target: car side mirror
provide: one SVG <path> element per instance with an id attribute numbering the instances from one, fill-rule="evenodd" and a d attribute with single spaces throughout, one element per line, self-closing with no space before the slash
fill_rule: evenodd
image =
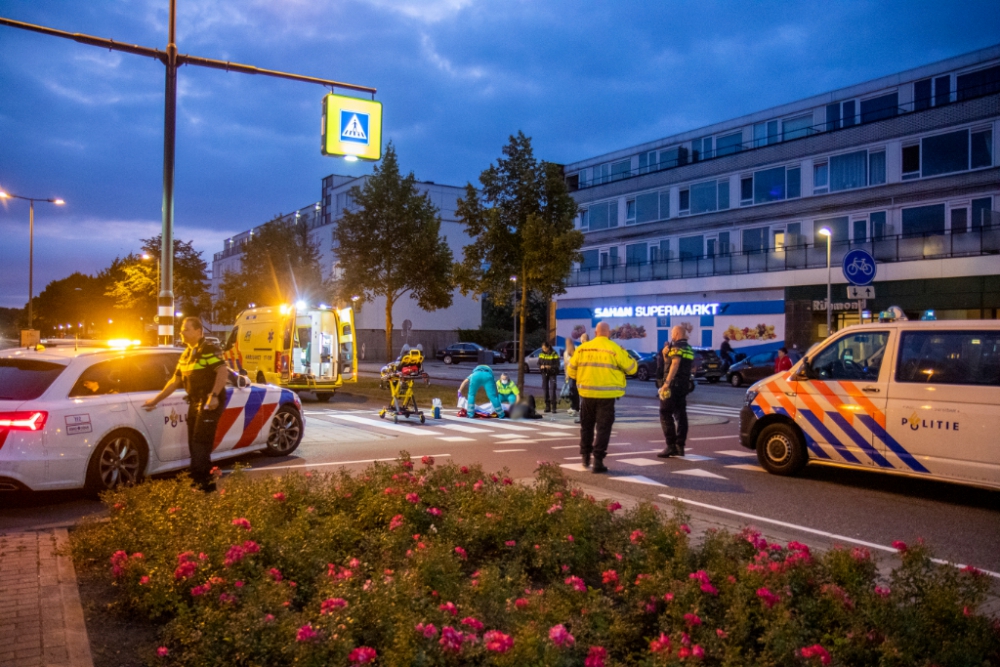
<path id="1" fill-rule="evenodd" d="M 807 380 L 816 378 L 812 365 L 812 361 L 808 358 L 804 358 L 799 372 L 795 378 L 799 380 Z"/>
<path id="2" fill-rule="evenodd" d="M 236 387 L 241 389 L 246 388 L 250 385 L 249 379 L 245 374 L 240 374 L 230 373 L 230 379 L 231 383 Z"/>

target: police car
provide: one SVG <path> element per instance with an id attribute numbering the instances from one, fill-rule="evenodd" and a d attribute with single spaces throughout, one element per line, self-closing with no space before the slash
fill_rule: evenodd
<path id="1" fill-rule="evenodd" d="M 789 370 L 758 381 L 747 392 L 741 413 L 740 434 L 742 446 L 756 450 L 760 464 L 771 473 L 790 476 L 809 463 L 822 463 L 923 477 L 1000 489 L 1000 321 L 890 321 L 847 327 L 817 346 Z"/>
<path id="2" fill-rule="evenodd" d="M 180 469 L 189 465 L 185 393 L 179 390 L 148 412 L 141 405 L 164 387 L 177 365 L 181 348 L 77 349 L 70 347 L 0 350 L 0 490 L 26 489 L 35 490 L 66 489 L 84 487 L 98 491 L 141 481 L 145 476 Z M 294 392 L 269 385 L 255 385 L 232 373 L 226 392 L 226 406 L 217 431 L 212 461 L 260 450 L 271 456 L 285 456 L 296 449 L 304 432 L 301 404 Z"/>

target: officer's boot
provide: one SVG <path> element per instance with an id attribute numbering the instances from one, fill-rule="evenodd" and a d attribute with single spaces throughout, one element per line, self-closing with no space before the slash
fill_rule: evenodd
<path id="1" fill-rule="evenodd" d="M 603 457 L 599 457 L 595 456 L 594 461 L 592 472 L 596 474 L 604 473 L 608 471 L 608 469 L 603 463 Z"/>

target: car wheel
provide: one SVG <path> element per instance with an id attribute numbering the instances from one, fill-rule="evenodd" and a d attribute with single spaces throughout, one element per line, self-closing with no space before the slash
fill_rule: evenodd
<path id="1" fill-rule="evenodd" d="M 649 378 L 649 373 L 647 369 L 641 366 L 638 369 L 636 376 L 640 381 L 647 381 Z"/>
<path id="2" fill-rule="evenodd" d="M 296 409 L 288 404 L 278 410 L 272 419 L 265 452 L 268 456 L 285 456 L 291 453 L 299 446 L 303 433 L 303 424 L 302 417 Z"/>
<path id="3" fill-rule="evenodd" d="M 335 392 L 316 392 L 316 397 L 319 402 L 323 403 L 327 402 L 334 396 Z"/>
<path id="4" fill-rule="evenodd" d="M 453 359 L 451 355 L 445 355 L 443 358 L 443 362 L 447 365 L 451 365 L 453 363 Z"/>
<path id="5" fill-rule="evenodd" d="M 729 380 L 730 383 L 733 387 L 738 388 L 742 386 L 743 380 L 742 376 L 738 373 L 734 373 Z"/>
<path id="6" fill-rule="evenodd" d="M 763 429 L 757 440 L 756 447 L 758 461 L 770 473 L 786 476 L 799 472 L 805 465 L 808 459 L 803 445 L 797 432 L 790 425 L 778 423 L 770 425 Z"/>
<path id="7" fill-rule="evenodd" d="M 122 429 L 114 431 L 104 438 L 97 447 L 88 466 L 86 482 L 86 488 L 91 491 L 98 492 L 114 489 L 120 486 L 138 484 L 144 478 L 148 457 L 148 450 L 146 444 L 140 436 L 134 432 Z"/>
<path id="8" fill-rule="evenodd" d="M 525 375 L 527 375 L 531 373 L 531 369 L 528 363 L 524 363 L 523 366 L 523 370 Z"/>

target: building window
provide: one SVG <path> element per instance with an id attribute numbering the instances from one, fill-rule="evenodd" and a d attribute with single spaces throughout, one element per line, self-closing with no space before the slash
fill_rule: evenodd
<path id="1" fill-rule="evenodd" d="M 749 205 L 753 203 L 753 177 L 751 176 L 741 178 L 741 205 Z"/>
<path id="2" fill-rule="evenodd" d="M 628 177 L 631 173 L 631 159 L 615 162 L 611 166 L 611 181 L 621 180 Z"/>
<path id="3" fill-rule="evenodd" d="M 894 117 L 898 114 L 898 93 L 894 92 L 893 93 L 862 101 L 861 104 L 861 123 L 867 123 L 889 118 Z"/>
<path id="4" fill-rule="evenodd" d="M 843 112 L 842 116 L 843 120 L 843 127 L 850 127 L 857 124 L 856 117 L 856 104 L 854 100 L 843 102 Z"/>
<path id="5" fill-rule="evenodd" d="M 993 93 L 1000 92 L 1000 65 L 993 67 L 957 76 L 957 100 L 961 101 Z"/>
<path id="6" fill-rule="evenodd" d="M 953 234 L 958 233 L 963 233 L 968 231 L 968 209 L 963 207 L 964 208 L 954 208 L 950 210 L 951 226 L 951 231 Z"/>
<path id="7" fill-rule="evenodd" d="M 789 223 L 787 227 L 786 242 L 787 246 L 793 246 L 803 245 L 804 243 L 801 232 L 801 223 L 795 222 L 797 223 Z"/>
<path id="8" fill-rule="evenodd" d="M 830 178 L 829 188 L 831 192 L 840 191 L 867 186 L 867 151 L 862 150 L 852 153 L 831 157 L 829 162 Z"/>
<path id="9" fill-rule="evenodd" d="M 980 131 L 973 131 L 971 134 L 971 168 L 973 169 L 993 166 L 993 141 L 991 128 Z"/>
<path id="10" fill-rule="evenodd" d="M 717 182 L 713 180 L 708 182 L 696 184 L 692 185 L 690 189 L 690 214 L 696 214 L 717 211 Z M 682 202 L 681 209 L 685 208 Z M 688 191 L 682 191 L 683 194 Z"/>
<path id="11" fill-rule="evenodd" d="M 664 169 L 671 168 L 687 164 L 688 151 L 687 147 L 677 147 L 659 152 L 660 159 L 659 168 Z"/>
<path id="12" fill-rule="evenodd" d="M 815 163 L 813 169 L 814 194 L 822 194 L 828 192 L 829 169 L 827 161 L 820 163 Z"/>
<path id="13" fill-rule="evenodd" d="M 726 180 L 721 180 L 717 182 L 718 206 L 718 210 L 725 210 L 730 208 L 730 199 L 729 182 L 727 178 Z"/>
<path id="14" fill-rule="evenodd" d="M 944 234 L 945 228 L 945 204 L 932 205 L 910 208 L 903 208 L 902 213 L 902 232 L 903 236 L 934 234 Z"/>
<path id="15" fill-rule="evenodd" d="M 932 99 L 931 92 L 931 79 L 924 79 L 914 83 L 914 110 L 921 110 L 930 108 Z"/>
<path id="16" fill-rule="evenodd" d="M 716 254 L 716 247 L 717 239 L 711 238 L 706 240 L 706 257 L 710 258 L 714 258 Z"/>
<path id="17" fill-rule="evenodd" d="M 753 200 L 755 204 L 784 200 L 786 196 L 785 169 L 784 166 L 776 168 L 755 172 L 753 178 Z"/>
<path id="18" fill-rule="evenodd" d="M 638 159 L 639 167 L 638 172 L 640 175 L 656 171 L 657 167 L 657 152 L 655 151 L 646 152 L 640 153 Z"/>
<path id="19" fill-rule="evenodd" d="M 721 157 L 727 155 L 738 153 L 742 150 L 742 132 L 738 132 L 733 134 L 728 135 L 718 138 L 716 142 L 716 156 Z"/>
<path id="20" fill-rule="evenodd" d="M 869 152 L 869 185 L 877 185 L 886 183 L 886 160 L 885 151 Z"/>
<path id="21" fill-rule="evenodd" d="M 968 169 L 969 159 L 969 151 L 968 130 L 962 130 L 945 134 L 927 137 L 922 140 L 922 156 L 921 173 L 924 177 L 961 171 Z"/>
<path id="22" fill-rule="evenodd" d="M 579 228 L 582 230 L 589 230 L 589 212 L 586 208 L 580 211 L 579 218 Z"/>
<path id="23" fill-rule="evenodd" d="M 618 226 L 618 203 L 616 199 L 612 201 L 591 205 L 589 211 L 589 230 L 593 231 L 605 229 Z"/>
<path id="24" fill-rule="evenodd" d="M 701 234 L 696 236 L 679 238 L 679 255 L 681 260 L 701 259 L 704 255 L 704 238 Z"/>
<path id="25" fill-rule="evenodd" d="M 871 225 L 873 242 L 882 240 L 888 235 L 889 231 L 886 220 L 888 215 L 884 212 L 875 212 L 870 214 L 869 218 Z"/>
<path id="26" fill-rule="evenodd" d="M 813 118 L 811 114 L 783 120 L 783 141 L 809 136 L 812 132 Z"/>
<path id="27" fill-rule="evenodd" d="M 833 243 L 846 242 L 849 240 L 849 218 L 846 216 L 831 218 L 814 220 L 814 246 L 825 248 L 828 237 Z M 824 228 L 830 229 L 831 234 L 829 237 L 819 234 L 819 230 Z"/>
<path id="28" fill-rule="evenodd" d="M 827 131 L 832 131 L 841 127 L 841 104 L 839 103 L 829 104 L 826 108 L 826 115 L 827 119 L 826 126 Z"/>
<path id="29" fill-rule="evenodd" d="M 705 137 L 703 138 L 692 140 L 691 162 L 697 162 L 700 160 L 710 159 L 714 156 L 713 145 L 713 137 Z"/>
<path id="30" fill-rule="evenodd" d="M 742 249 L 744 254 L 753 254 L 763 252 L 767 250 L 767 241 L 768 227 L 760 227 L 762 228 L 742 229 Z"/>
<path id="31" fill-rule="evenodd" d="M 659 208 L 660 210 L 660 219 L 668 219 L 670 216 L 670 190 L 664 190 L 660 192 L 659 198 L 660 204 Z"/>
<path id="32" fill-rule="evenodd" d="M 867 241 L 867 225 L 868 221 L 865 219 L 853 220 L 853 241 L 856 243 L 863 243 Z"/>
<path id="33" fill-rule="evenodd" d="M 593 167 L 593 174 L 592 185 L 599 185 L 610 181 L 610 164 L 604 164 Z"/>
<path id="34" fill-rule="evenodd" d="M 681 215 L 688 214 L 690 207 L 690 193 L 688 189 L 680 190 L 679 197 L 679 211 Z"/>
<path id="35" fill-rule="evenodd" d="M 634 224 L 636 220 L 636 203 L 634 199 L 629 199 L 631 200 L 626 200 L 625 217 L 625 224 L 627 225 Z"/>
<path id="36" fill-rule="evenodd" d="M 951 80 L 950 75 L 945 75 L 934 79 L 934 102 L 935 106 L 940 106 L 947 105 L 951 100 Z"/>
<path id="37" fill-rule="evenodd" d="M 790 168 L 786 170 L 786 193 L 788 199 L 797 198 L 801 196 L 801 169 L 797 167 L 795 168 Z"/>
<path id="38" fill-rule="evenodd" d="M 780 139 L 777 120 L 754 124 L 754 147 L 759 147 L 771 144 L 778 143 Z"/>
<path id="39" fill-rule="evenodd" d="M 590 250 L 585 250 L 581 253 L 582 257 L 580 268 L 583 269 L 594 269 L 598 268 L 599 256 L 599 251 L 595 248 Z"/>
<path id="40" fill-rule="evenodd" d="M 650 222 L 660 219 L 658 208 L 658 193 L 655 192 L 638 195 L 635 200 L 635 222 L 639 223 Z"/>
<path id="41" fill-rule="evenodd" d="M 626 245 L 626 265 L 636 265 L 645 263 L 648 253 L 648 245 L 645 243 L 638 243 L 634 244 Z"/>
<path id="42" fill-rule="evenodd" d="M 730 232 L 719 232 L 719 243 L 718 248 L 719 252 L 719 256 L 729 256 L 731 251 Z"/>
<path id="43" fill-rule="evenodd" d="M 920 144 L 916 144 L 909 146 L 902 147 L 902 176 L 903 180 L 919 177 L 920 167 Z"/>
<path id="44" fill-rule="evenodd" d="M 567 178 L 567 187 L 570 191 L 574 191 L 580 189 L 580 173 L 568 175 Z"/>
<path id="45" fill-rule="evenodd" d="M 972 229 L 987 229 L 995 226 L 998 216 L 992 209 L 992 197 L 984 197 L 986 198 L 975 199 L 971 201 L 972 223 Z"/>
<path id="46" fill-rule="evenodd" d="M 651 245 L 649 249 L 650 257 L 650 262 L 663 262 L 668 261 L 670 254 L 669 248 L 670 244 L 668 239 L 659 241 L 659 246 L 655 245 Z"/>

